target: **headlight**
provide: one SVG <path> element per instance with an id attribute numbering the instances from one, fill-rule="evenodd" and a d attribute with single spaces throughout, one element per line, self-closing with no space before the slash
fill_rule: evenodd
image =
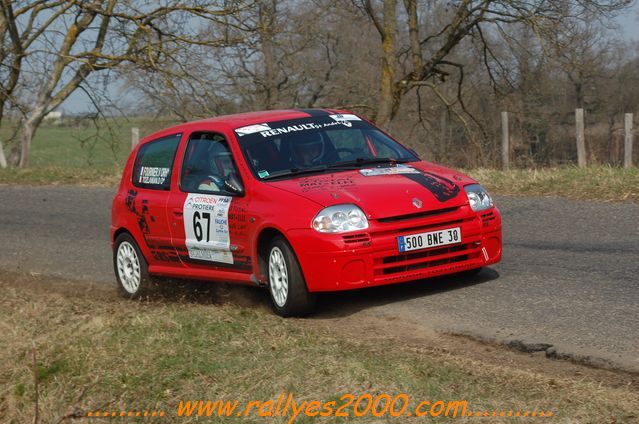
<path id="1" fill-rule="evenodd" d="M 312 222 L 312 227 L 317 231 L 323 233 L 338 233 L 368 229 L 368 221 L 363 211 L 358 207 L 352 204 L 342 204 L 328 207 L 319 212 Z"/>
<path id="2" fill-rule="evenodd" d="M 493 207 L 493 203 L 492 199 L 488 193 L 481 185 L 477 184 L 473 184 L 464 187 L 466 193 L 471 207 L 473 211 L 477 212 L 485 210 Z"/>

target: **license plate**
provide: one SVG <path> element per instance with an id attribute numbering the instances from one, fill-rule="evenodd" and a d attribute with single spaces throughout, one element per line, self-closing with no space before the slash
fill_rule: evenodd
<path id="1" fill-rule="evenodd" d="M 461 243 L 461 228 L 459 227 L 437 231 L 415 234 L 401 236 L 397 237 L 399 252 L 405 252 L 443 246 Z"/>

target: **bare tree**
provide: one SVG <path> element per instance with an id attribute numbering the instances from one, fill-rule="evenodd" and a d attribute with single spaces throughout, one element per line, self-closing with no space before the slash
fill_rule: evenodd
<path id="1" fill-rule="evenodd" d="M 145 69 L 169 77 L 175 74 L 182 75 L 185 71 L 176 61 L 176 55 L 183 45 L 209 45 L 221 42 L 202 37 L 200 29 L 205 23 L 219 21 L 225 16 L 240 11 L 241 3 L 225 2 L 221 7 L 219 2 L 169 0 L 155 6 L 124 0 L 96 0 L 91 2 L 70 0 L 26 2 L 31 8 L 15 9 L 15 4 L 8 0 L 2 0 L 3 19 L 7 22 L 8 32 L 15 44 L 12 53 L 22 61 L 22 71 L 19 76 L 21 99 L 16 100 L 24 114 L 20 125 L 19 146 L 15 146 L 11 159 L 12 163 L 21 167 L 27 166 L 30 148 L 34 135 L 47 113 L 55 109 L 85 82 L 93 73 L 119 69 L 127 63 L 132 69 Z M 18 11 L 23 15 L 24 25 L 16 25 Z M 24 64 L 29 66 L 30 72 L 25 75 Z M 10 78 L 4 86 L 10 87 L 13 82 Z"/>
<path id="2" fill-rule="evenodd" d="M 308 0 L 292 3 L 281 0 L 258 1 L 240 13 L 226 16 L 223 23 L 213 23 L 208 30 L 213 39 L 227 39 L 227 44 L 190 55 L 190 62 L 200 71 L 197 78 L 178 84 L 176 79 L 149 84 L 149 78 L 140 74 L 135 85 L 160 113 L 171 113 L 183 120 L 196 116 L 281 107 L 342 107 L 359 111 L 375 118 L 380 123 L 392 121 L 392 131 L 419 151 L 464 164 L 488 164 L 499 158 L 493 144 L 499 128 L 493 124 L 500 111 L 506 109 L 512 112 L 514 154 L 519 165 L 548 161 L 555 153 L 560 160 L 570 160 L 570 143 L 565 143 L 561 132 L 570 123 L 564 122 L 566 111 L 575 108 L 573 96 L 567 96 L 573 89 L 563 70 L 556 46 L 557 28 L 582 28 L 586 15 L 590 21 L 607 20 L 624 2 L 565 1 L 552 2 L 537 0 L 532 2 L 492 1 L 442 2 L 431 0 L 380 1 Z M 605 56 L 597 55 L 588 63 L 594 76 L 600 71 Z M 603 86 L 601 81 L 590 79 L 587 86 L 593 96 L 592 85 Z M 598 90 L 596 98 L 611 102 Z"/>
<path id="3" fill-rule="evenodd" d="M 534 29 L 541 37 L 552 25 L 574 16 L 581 16 L 587 12 L 600 15 L 611 13 L 627 6 L 629 2 L 622 0 L 599 1 L 595 0 L 463 0 L 447 3 L 446 19 L 436 28 L 420 29 L 418 11 L 428 11 L 431 1 L 403 0 L 404 14 L 398 14 L 397 0 L 380 0 L 381 6 L 370 0 L 362 0 L 361 5 L 379 33 L 382 52 L 378 107 L 376 121 L 386 127 L 396 115 L 404 96 L 422 85 L 435 89 L 438 82 L 452 76 L 462 82 L 464 74 L 463 64 L 449 60 L 456 48 L 466 39 L 471 38 L 484 42 L 486 34 L 508 33 L 507 26 L 514 24 L 524 24 Z M 412 69 L 399 75 L 398 53 L 398 37 L 399 33 L 408 33 L 407 48 L 412 58 Z"/>
<path id="4" fill-rule="evenodd" d="M 344 28 L 352 23 L 353 15 L 325 7 L 331 0 L 305 3 L 303 7 L 278 0 L 259 0 L 239 13 L 225 16 L 223 23 L 214 22 L 206 28 L 211 39 L 225 39 L 225 45 L 201 49 L 196 55 L 192 46 L 187 49 L 193 72 L 188 80 L 180 81 L 174 78 L 166 82 L 147 74 L 129 74 L 130 85 L 143 93 L 149 104 L 153 104 L 157 113 L 167 113 L 178 116 L 181 120 L 249 109 L 271 109 L 279 107 L 316 107 L 322 105 L 346 104 L 356 96 L 346 87 L 358 78 L 352 77 L 353 69 L 346 66 L 353 56 L 340 40 L 346 40 L 350 35 Z M 182 94 L 182 102 L 177 100 L 178 93 Z M 368 95 L 369 89 L 361 90 Z"/>
<path id="5" fill-rule="evenodd" d="M 22 73 L 22 65 L 26 56 L 26 52 L 42 33 L 50 27 L 53 22 L 67 9 L 61 8 L 40 22 L 39 29 L 32 31 L 34 21 L 45 11 L 61 3 L 56 1 L 20 1 L 0 0 L 0 126 L 2 125 L 7 107 L 19 108 L 19 104 L 15 97 L 15 93 Z M 28 29 L 20 33 L 18 26 L 18 20 L 24 20 Z"/>

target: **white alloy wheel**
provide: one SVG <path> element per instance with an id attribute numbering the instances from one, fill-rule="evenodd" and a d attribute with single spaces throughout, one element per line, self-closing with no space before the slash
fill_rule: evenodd
<path id="1" fill-rule="evenodd" d="M 117 268 L 119 278 L 124 289 L 130 294 L 136 294 L 139 289 L 141 280 L 140 262 L 135 248 L 127 241 L 122 241 L 119 246 L 117 253 Z"/>
<path id="2" fill-rule="evenodd" d="M 289 288 L 289 284 L 288 273 L 284 256 L 279 247 L 274 246 L 271 250 L 269 257 L 269 280 L 270 288 L 273 298 L 273 299 L 277 306 L 282 307 L 286 304 Z"/>

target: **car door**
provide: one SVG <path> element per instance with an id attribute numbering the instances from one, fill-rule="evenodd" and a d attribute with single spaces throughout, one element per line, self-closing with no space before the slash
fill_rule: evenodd
<path id="1" fill-rule="evenodd" d="M 132 185 L 127 192 L 125 202 L 128 212 L 134 215 L 134 219 L 139 230 L 138 239 L 141 234 L 142 240 L 137 241 L 145 244 L 150 254 L 148 260 L 150 264 L 174 265 L 182 266 L 172 245 L 170 225 L 166 215 L 166 205 L 170 196 L 172 175 L 174 169 L 175 157 L 182 134 L 174 134 L 143 143 L 138 150 L 132 172 Z"/>
<path id="2" fill-rule="evenodd" d="M 167 208 L 171 221 L 172 242 L 180 258 L 187 268 L 211 271 L 210 277 L 214 279 L 216 270 L 250 273 L 252 269 L 247 223 L 247 214 L 249 202 L 248 196 L 234 192 L 226 187 L 225 181 L 232 175 L 241 182 L 235 161 L 227 140 L 222 134 L 203 131 L 191 133 L 185 147 L 181 163 L 178 189 L 172 191 Z"/>

